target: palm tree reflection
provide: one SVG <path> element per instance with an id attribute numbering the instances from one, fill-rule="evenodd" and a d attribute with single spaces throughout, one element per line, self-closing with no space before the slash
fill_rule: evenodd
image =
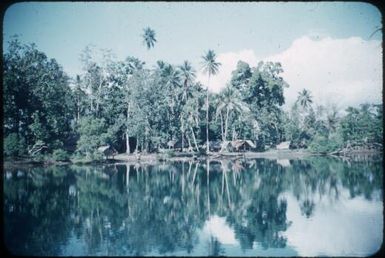
<path id="1" fill-rule="evenodd" d="M 84 241 L 86 255 L 143 255 L 151 253 L 170 254 L 177 250 L 183 250 L 191 254 L 199 244 L 199 231 L 212 216 L 219 216 L 225 219 L 228 226 L 233 230 L 235 238 L 243 249 L 252 248 L 254 243 L 258 243 L 264 248 L 282 248 L 286 246 L 286 239 L 282 233 L 291 225 L 287 218 L 287 203 L 283 194 L 289 190 L 297 199 L 304 219 L 310 218 L 317 210 L 318 200 L 325 197 L 338 202 L 342 189 L 346 188 L 352 198 L 361 195 L 368 199 L 375 198 L 373 192 L 382 192 L 382 162 L 346 162 L 333 159 L 322 159 L 318 157 L 305 160 L 292 160 L 289 167 L 283 167 L 273 160 L 259 159 L 250 162 L 222 160 L 218 162 L 213 160 L 207 160 L 205 165 L 198 162 L 189 161 L 187 170 L 185 162 L 167 163 L 160 165 L 125 164 L 108 167 L 79 166 L 43 168 L 33 168 L 27 173 L 20 173 L 16 170 L 5 171 L 4 200 L 5 237 L 7 246 L 17 254 L 54 255 L 62 255 L 60 245 L 67 245 L 73 234 Z M 206 255 L 225 255 L 225 248 L 215 234 L 211 234 Z"/>

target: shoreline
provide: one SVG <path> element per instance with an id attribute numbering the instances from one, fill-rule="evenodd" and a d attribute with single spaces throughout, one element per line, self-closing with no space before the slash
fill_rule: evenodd
<path id="1" fill-rule="evenodd" d="M 208 155 L 199 153 L 189 153 L 175 152 L 175 155 L 169 156 L 163 153 L 149 153 L 145 154 L 141 153 L 137 154 L 128 154 L 123 153 L 115 155 L 113 159 L 106 159 L 98 161 L 77 160 L 63 161 L 43 161 L 39 162 L 28 159 L 11 160 L 4 160 L 3 167 L 26 166 L 31 166 L 40 165 L 44 166 L 59 165 L 97 165 L 131 163 L 140 163 L 155 164 L 160 162 L 195 161 L 201 161 L 209 159 L 213 161 L 230 160 L 232 161 L 242 159 L 258 159 L 258 158 L 283 160 L 284 159 L 300 159 L 311 156 L 325 156 L 339 158 L 345 158 L 358 155 L 369 156 L 382 154 L 382 151 L 376 150 L 355 150 L 343 155 L 338 155 L 327 153 L 317 153 L 304 149 L 296 149 L 294 150 L 270 150 L 263 152 L 225 152 L 221 153 L 217 152 L 210 152 Z"/>

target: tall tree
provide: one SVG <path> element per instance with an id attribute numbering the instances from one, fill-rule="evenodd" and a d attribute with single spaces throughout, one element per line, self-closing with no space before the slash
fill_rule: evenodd
<path id="1" fill-rule="evenodd" d="M 19 139 L 30 146 L 35 144 L 39 140 L 43 140 L 51 150 L 60 146 L 70 131 L 70 123 L 73 116 L 73 97 L 68 83 L 69 79 L 55 59 L 50 59 L 42 52 L 38 50 L 34 44 L 26 45 L 20 43 L 17 38 L 10 41 L 8 51 L 3 54 L 3 83 L 4 93 L 3 97 L 4 101 L 4 133 L 6 137 L 11 133 L 17 133 Z"/>
<path id="2" fill-rule="evenodd" d="M 177 69 L 175 69 L 172 65 L 168 64 L 169 65 L 166 65 L 162 72 L 162 75 L 164 79 L 164 82 L 166 97 L 167 102 L 170 109 L 169 120 L 170 125 L 169 129 L 171 133 L 171 139 L 169 140 L 174 140 L 175 132 L 175 127 L 172 125 L 175 125 L 176 115 L 176 110 L 178 106 L 178 97 L 180 93 L 181 81 L 181 72 Z"/>
<path id="3" fill-rule="evenodd" d="M 230 112 L 243 113 L 245 113 L 249 111 L 249 109 L 246 104 L 246 103 L 242 101 L 240 93 L 235 89 L 229 85 L 220 93 L 220 95 L 219 102 L 217 108 L 217 115 L 221 113 L 222 111 L 226 111 L 225 112 L 224 131 L 222 136 L 222 140 L 224 143 L 227 139 L 228 129 L 228 124 Z"/>
<path id="4" fill-rule="evenodd" d="M 83 88 L 83 83 L 81 78 L 80 75 L 76 75 L 75 80 L 73 80 L 73 94 L 75 103 L 76 113 L 76 122 L 78 123 L 82 114 L 84 114 L 86 106 L 87 96 L 87 95 Z"/>
<path id="5" fill-rule="evenodd" d="M 296 102 L 300 104 L 304 109 L 307 109 L 312 103 L 313 102 L 312 97 L 310 91 L 304 89 L 300 92 L 298 92 L 298 97 Z"/>
<path id="6" fill-rule="evenodd" d="M 188 99 L 189 87 L 193 82 L 196 76 L 195 70 L 193 69 L 191 65 L 188 61 L 184 61 L 184 62 L 179 68 L 181 72 L 181 76 L 183 81 L 183 89 L 182 100 L 186 102 L 187 102 Z M 180 115 L 181 129 L 180 127 L 181 134 L 182 152 L 184 148 L 184 133 L 185 129 L 184 126 L 183 113 L 183 109 Z"/>
<path id="7" fill-rule="evenodd" d="M 189 62 L 188 61 L 184 61 L 184 62 L 179 68 L 181 72 L 181 76 L 183 81 L 183 88 L 184 86 L 183 93 L 183 99 L 186 99 L 187 97 L 188 92 L 188 88 L 193 82 L 196 77 L 196 72 Z"/>
<path id="8" fill-rule="evenodd" d="M 144 32 L 142 36 L 143 38 L 143 42 L 146 46 L 148 50 L 149 49 L 153 48 L 156 42 L 157 42 L 156 38 L 156 34 L 154 30 L 149 27 L 148 27 L 144 29 Z"/>
<path id="9" fill-rule="evenodd" d="M 219 70 L 220 63 L 216 61 L 216 55 L 214 51 L 212 50 L 208 50 L 206 54 L 202 57 L 203 61 L 202 62 L 202 69 L 205 74 L 208 74 L 208 79 L 206 97 L 206 153 L 209 153 L 209 102 L 208 98 L 209 92 L 208 92 L 210 81 L 210 77 L 217 74 Z"/>
<path id="10" fill-rule="evenodd" d="M 280 75 L 283 71 L 280 63 L 276 62 L 259 62 L 257 67 L 251 67 L 245 62 L 239 61 L 236 68 L 232 73 L 232 77 L 230 82 L 233 87 L 239 91 L 243 101 L 247 103 L 253 117 L 246 118 L 245 116 L 240 116 L 233 120 L 231 127 L 235 127 L 240 134 L 245 138 L 256 137 L 258 149 L 263 150 L 265 145 L 273 144 L 277 143 L 281 140 L 283 132 L 282 111 L 280 107 L 284 104 L 284 98 L 283 91 L 288 85 Z"/>

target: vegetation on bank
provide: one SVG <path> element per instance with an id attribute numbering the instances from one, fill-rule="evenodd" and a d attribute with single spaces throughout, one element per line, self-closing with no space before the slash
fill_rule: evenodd
<path id="1" fill-rule="evenodd" d="M 264 151 L 284 141 L 290 141 L 290 149 L 304 148 L 318 153 L 336 153 L 357 148 L 382 150 L 383 131 L 382 122 L 382 105 L 364 104 L 359 107 L 350 107 L 345 110 L 339 110 L 334 106 L 324 106 L 314 103 L 310 92 L 305 89 L 299 93 L 297 101 L 288 112 L 281 107 L 285 102 L 283 93 L 289 86 L 281 76 L 283 69 L 280 63 L 260 62 L 255 68 L 240 60 L 228 84 L 218 95 L 207 90 L 210 80 L 220 69 L 220 63 L 216 61 L 215 51 L 208 50 L 202 58 L 202 71 L 207 74 L 208 80 L 205 86 L 196 80 L 196 71 L 187 60 L 180 65 L 173 65 L 159 60 L 154 67 L 147 67 L 143 61 L 130 56 L 123 60 L 114 59 L 110 51 L 97 51 L 89 47 L 85 48 L 81 56 L 83 72 L 74 78 L 69 78 L 55 59 L 50 59 L 33 44 L 23 44 L 16 37 L 9 42 L 9 46 L 3 57 L 4 156 L 8 159 L 26 158 L 37 161 L 100 160 L 104 156 L 96 150 L 103 145 L 113 146 L 119 153 L 151 153 L 166 149 L 183 150 L 187 152 L 207 153 L 213 143 L 222 143 L 220 151 L 226 151 L 226 141 L 241 139 L 253 141 L 256 151 Z M 147 27 L 144 31 L 143 39 L 148 51 L 156 44 L 156 32 Z"/>

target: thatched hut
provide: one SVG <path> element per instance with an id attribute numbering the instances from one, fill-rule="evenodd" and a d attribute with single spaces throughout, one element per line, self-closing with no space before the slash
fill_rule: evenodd
<path id="1" fill-rule="evenodd" d="M 286 142 L 282 142 L 276 146 L 276 149 L 279 150 L 288 150 L 290 145 L 290 141 L 284 141 Z"/>
<path id="2" fill-rule="evenodd" d="M 170 148 L 174 149 L 177 142 L 176 140 L 171 140 L 167 142 L 167 146 L 170 150 Z"/>
<path id="3" fill-rule="evenodd" d="M 236 140 L 231 142 L 232 146 L 235 150 L 236 151 L 248 151 L 253 149 L 257 147 L 255 145 L 252 141 L 248 140 Z"/>
<path id="4" fill-rule="evenodd" d="M 256 148 L 256 146 L 252 141 L 248 140 L 235 140 L 233 141 L 225 141 L 222 143 L 221 150 L 232 151 L 248 151 L 252 150 Z"/>
<path id="5" fill-rule="evenodd" d="M 104 154 L 107 160 L 109 156 L 113 156 L 111 157 L 114 158 L 114 156 L 118 154 L 118 152 L 113 147 L 109 145 L 104 145 L 106 146 L 100 146 L 98 149 L 99 152 Z"/>

